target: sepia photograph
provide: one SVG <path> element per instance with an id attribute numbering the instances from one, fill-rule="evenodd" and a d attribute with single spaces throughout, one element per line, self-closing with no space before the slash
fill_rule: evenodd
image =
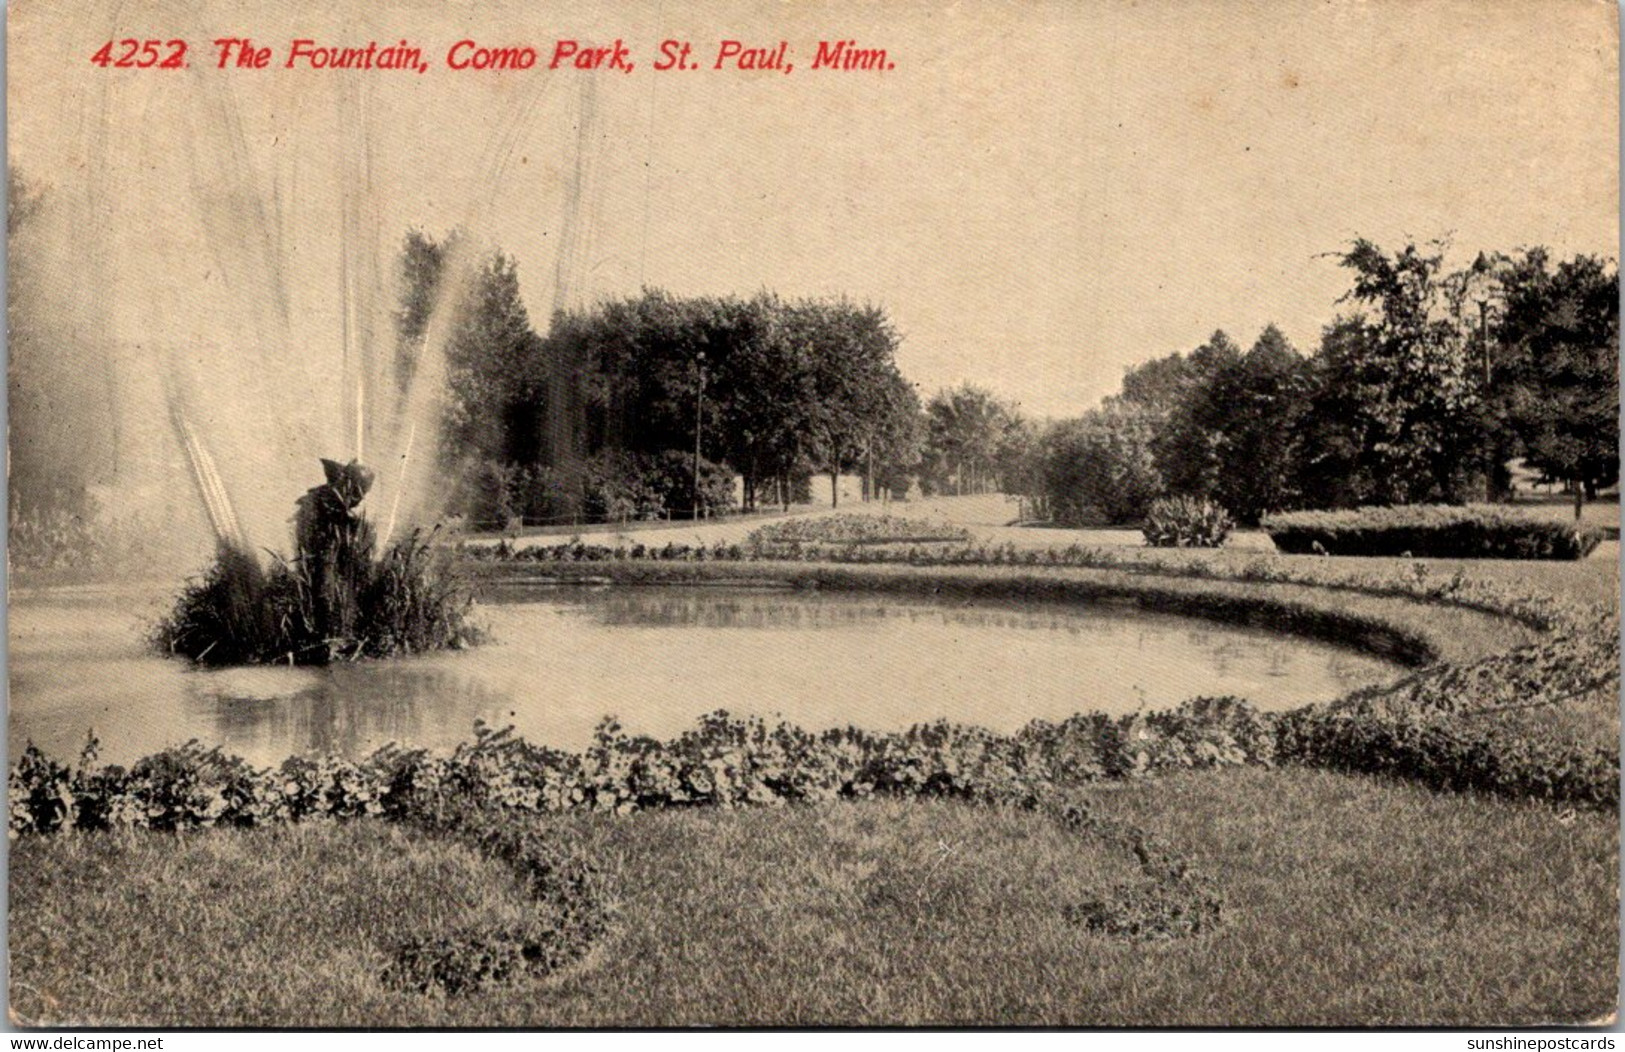
<path id="1" fill-rule="evenodd" d="M 581 0 L 85 0 L 13 0 L 7 18 L 7 1020 L 17 1030 L 828 1028 L 1611 1028 L 1620 1006 L 1619 9 L 1611 0 Z"/>

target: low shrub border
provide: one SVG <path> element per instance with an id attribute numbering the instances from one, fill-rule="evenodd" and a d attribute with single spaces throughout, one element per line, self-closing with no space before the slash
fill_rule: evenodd
<path id="1" fill-rule="evenodd" d="M 1413 505 L 1390 507 L 1364 507 L 1352 510 L 1291 512 L 1266 517 L 1261 524 L 1279 550 L 1295 554 L 1322 554 L 1352 556 L 1403 556 L 1451 558 L 1543 559 L 1581 559 L 1593 552 L 1603 538 L 1597 528 L 1526 516 L 1491 505 L 1462 507 Z"/>

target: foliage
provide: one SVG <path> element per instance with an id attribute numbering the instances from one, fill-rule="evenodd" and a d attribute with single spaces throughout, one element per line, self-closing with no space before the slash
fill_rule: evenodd
<path id="1" fill-rule="evenodd" d="M 1129 405 L 1109 405 L 1056 426 L 1045 440 L 1044 475 L 1048 503 L 1055 522 L 1067 525 L 1081 525 L 1100 520 L 1110 523 L 1138 523 L 1151 503 L 1163 490 L 1163 481 L 1155 463 L 1152 445 L 1155 435 L 1155 418 L 1144 410 Z"/>
<path id="2" fill-rule="evenodd" d="M 1010 430 L 1017 425 L 1013 411 L 983 388 L 965 384 L 958 388 L 939 391 L 925 406 L 925 479 L 934 491 L 960 494 L 983 492 L 1000 481 L 996 475 L 1001 446 Z"/>
<path id="3" fill-rule="evenodd" d="M 580 392 L 593 453 L 601 449 L 656 456 L 670 450 L 692 450 L 698 440 L 702 453 L 735 469 L 743 479 L 745 507 L 776 495 L 788 503 L 795 481 L 811 472 L 862 470 L 871 481 L 894 480 L 917 462 L 919 401 L 894 365 L 898 337 L 882 308 L 839 300 L 784 301 L 765 293 L 752 298 L 680 298 L 649 289 L 640 296 L 557 314 L 537 353 L 546 360 L 581 362 Z"/>
<path id="4" fill-rule="evenodd" d="M 1268 517 L 1262 524 L 1279 550 L 1290 553 L 1368 556 L 1403 556 L 1449 558 L 1580 559 L 1590 554 L 1603 539 L 1596 528 L 1526 516 L 1494 505 L 1459 507 L 1418 505 L 1397 507 L 1369 507 L 1337 512 L 1297 512 Z"/>
<path id="5" fill-rule="evenodd" d="M 275 560 L 268 570 L 247 554 L 224 544 L 202 577 L 188 582 L 172 610 L 155 627 L 151 638 L 156 648 L 209 665 L 268 663 L 321 664 L 338 658 L 381 657 L 460 647 L 479 641 L 480 633 L 471 621 L 472 597 L 450 557 L 433 544 L 433 533 L 415 530 L 397 539 L 382 556 L 374 558 L 370 531 L 345 541 L 359 546 L 344 562 L 347 577 L 334 585 L 343 591 L 353 616 L 341 630 L 314 596 L 308 569 L 298 561 Z"/>
<path id="6" fill-rule="evenodd" d="M 1527 461 L 1552 479 L 1572 482 L 1594 498 L 1597 488 L 1615 483 L 1619 478 L 1618 329 L 1619 295 L 1617 271 L 1596 257 L 1580 256 L 1552 267 L 1547 251 L 1537 248 L 1501 262 L 1495 273 L 1501 307 L 1494 329 L 1496 373 L 1490 383 L 1498 412 L 1521 443 Z"/>
<path id="7" fill-rule="evenodd" d="M 1466 331 L 1444 270 L 1445 243 L 1437 242 L 1422 250 L 1412 243 L 1390 255 L 1370 241 L 1358 239 L 1335 258 L 1354 275 L 1351 290 L 1342 298 L 1374 313 L 1368 318 L 1358 315 L 1329 330 L 1321 405 L 1330 397 L 1344 410 L 1338 420 L 1352 446 L 1353 472 L 1369 488 L 1372 502 L 1399 503 L 1464 499 L 1462 471 L 1474 463 L 1478 436 L 1475 412 L 1481 394 L 1469 361 Z"/>
<path id="8" fill-rule="evenodd" d="M 1147 545 L 1153 547 L 1204 548 L 1222 548 L 1235 524 L 1223 508 L 1209 500 L 1186 497 L 1157 499 L 1149 508 L 1142 529 Z"/>
<path id="9" fill-rule="evenodd" d="M 746 539 L 746 549 L 759 550 L 773 545 L 818 543 L 845 543 L 850 544 L 946 541 L 967 541 L 970 535 L 966 529 L 945 522 L 898 516 L 844 513 L 811 517 L 801 517 L 764 525 L 751 532 Z"/>
<path id="10" fill-rule="evenodd" d="M 1527 249 L 1515 257 L 1482 255 L 1467 269 L 1448 270 L 1445 241 L 1387 250 L 1363 238 L 1330 255 L 1351 277 L 1341 302 L 1351 309 L 1324 327 L 1315 355 L 1303 359 L 1272 324 L 1245 354 L 1221 329 L 1196 349 L 1155 358 L 1127 371 L 1120 390 L 1095 411 L 1054 426 L 1028 462 L 1042 476 L 1052 518 L 1063 524 L 1133 521 L 1120 504 L 1143 507 L 1153 496 L 1176 495 L 1216 500 L 1248 525 L 1268 514 L 1299 508 L 1480 500 L 1505 492 L 1507 460 L 1521 454 L 1551 479 L 1563 479 L 1590 496 L 1618 479 L 1618 278 L 1610 263 L 1587 255 L 1554 264 L 1545 249 Z"/>
<path id="11" fill-rule="evenodd" d="M 583 489 L 582 509 L 590 520 L 609 522 L 658 519 L 665 509 L 664 497 L 641 458 L 629 453 L 605 451 L 594 456 L 585 463 L 582 477 Z"/>
<path id="12" fill-rule="evenodd" d="M 139 515 L 124 516 L 110 515 L 87 499 L 72 501 L 63 493 L 60 500 L 31 505 L 27 510 L 13 504 L 7 539 L 8 558 L 13 571 L 47 574 L 54 580 L 116 577 L 125 574 L 148 572 L 161 557 L 164 534 L 158 524 Z"/>
<path id="13" fill-rule="evenodd" d="M 53 558 L 66 538 L 56 531 L 77 515 L 89 520 L 96 511 L 89 487 L 107 480 L 118 461 L 119 434 L 115 361 L 106 333 L 93 321 L 104 316 L 93 281 L 61 279 L 83 265 L 78 237 L 89 217 L 74 214 L 75 199 L 9 165 L 7 211 L 6 337 L 7 409 L 10 436 L 7 467 L 9 522 L 33 524 L 57 535 L 49 538 L 35 534 L 31 556 Z M 97 544 L 75 536 L 74 550 L 96 554 Z M 121 515 L 125 509 L 102 509 Z"/>

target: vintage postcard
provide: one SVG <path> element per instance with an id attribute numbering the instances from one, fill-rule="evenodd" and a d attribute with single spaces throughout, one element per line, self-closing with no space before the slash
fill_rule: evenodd
<path id="1" fill-rule="evenodd" d="M 22 1028 L 1339 1027 L 1605 1026 L 1619 993 L 1618 8 L 1597 0 L 1031 0 L 293 3 L 286 0 L 16 1 L 7 22 L 9 1021 Z"/>

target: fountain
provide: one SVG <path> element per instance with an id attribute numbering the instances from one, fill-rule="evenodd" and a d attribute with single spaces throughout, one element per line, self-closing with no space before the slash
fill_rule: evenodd
<path id="1" fill-rule="evenodd" d="M 413 529 L 378 556 L 374 529 L 358 510 L 373 482 L 373 473 L 354 459 L 346 464 L 323 458 L 327 481 L 309 490 L 297 503 L 294 556 L 263 567 L 246 549 L 222 536 L 215 562 L 202 578 L 188 585 L 155 631 L 154 642 L 163 650 L 209 665 L 272 663 L 313 664 L 459 648 L 477 642 L 481 636 L 468 617 L 472 600 L 444 556 L 433 548 L 432 535 Z"/>
<path id="2" fill-rule="evenodd" d="M 471 642 L 465 592 L 448 578 L 430 543 L 448 480 L 439 477 L 447 347 L 484 252 L 497 242 L 495 212 L 524 169 L 531 128 L 549 117 L 541 105 L 551 79 L 533 77 L 503 96 L 459 198 L 440 196 L 428 213 L 454 230 L 424 329 L 409 345 L 398 335 L 384 230 L 422 220 L 397 204 L 436 193 L 411 182 L 420 160 L 400 161 L 393 119 L 416 101 L 362 77 L 335 80 L 335 91 L 279 103 L 194 67 L 184 89 L 142 83 L 123 96 L 101 86 L 86 97 L 86 118 L 66 135 L 79 174 L 50 188 L 55 211 L 30 230 L 42 251 L 37 273 L 76 275 L 54 287 L 37 346 L 51 348 L 59 373 L 105 386 L 105 403 L 79 410 L 58 431 L 93 438 L 69 447 L 101 524 L 142 522 L 147 535 L 175 544 L 167 559 L 128 559 L 130 573 L 182 573 L 214 555 L 156 631 L 164 649 L 209 664 L 273 661 L 300 664 L 416 651 Z M 578 218 L 589 155 L 550 174 L 565 200 L 556 275 L 556 302 L 577 285 L 590 245 Z M 146 123 L 187 129 L 166 144 L 125 136 L 133 111 Z M 566 420 L 543 420 L 544 440 L 562 448 L 577 440 Z M 591 125 L 592 98 L 584 93 L 575 115 L 580 148 Z M 87 254 L 81 248 L 86 225 L 118 233 Z M 328 481 L 307 491 L 311 461 L 324 453 Z M 165 223 L 161 240 L 135 236 L 155 215 Z M 196 500 L 177 499 L 188 482 Z"/>

